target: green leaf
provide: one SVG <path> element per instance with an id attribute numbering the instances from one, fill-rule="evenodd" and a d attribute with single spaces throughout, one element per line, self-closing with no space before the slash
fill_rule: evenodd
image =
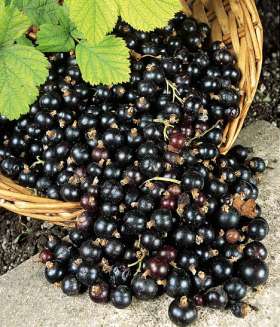
<path id="1" fill-rule="evenodd" d="M 16 44 L 28 46 L 33 46 L 33 44 L 31 40 L 29 39 L 24 35 L 21 36 L 15 40 L 16 42 Z"/>
<path id="2" fill-rule="evenodd" d="M 67 30 L 71 30 L 75 27 L 73 23 L 71 21 L 69 17 L 69 11 L 67 6 L 62 6 L 58 5 L 57 8 L 56 12 L 56 16 L 58 20 L 58 23 L 62 26 Z"/>
<path id="3" fill-rule="evenodd" d="M 80 32 L 82 32 L 86 39 L 90 41 L 95 43 L 101 41 L 106 34 L 112 31 L 117 21 L 118 17 L 118 8 L 115 0 L 67 0 L 66 3 L 69 9 L 70 18 L 75 24 Z"/>
<path id="4" fill-rule="evenodd" d="M 33 25 L 39 26 L 39 25 L 47 23 L 57 24 L 61 18 L 62 10 L 63 7 L 58 4 L 56 0 L 12 0 L 12 4 L 24 12 L 30 19 Z"/>
<path id="5" fill-rule="evenodd" d="M 157 28 L 163 27 L 167 24 L 169 20 L 173 18 L 174 14 L 182 9 L 179 0 L 117 0 L 120 10 L 120 14 L 123 19 L 132 26 L 136 29 L 146 31 L 151 31 Z"/>
<path id="6" fill-rule="evenodd" d="M 14 7 L 3 7 L 0 12 L 0 46 L 9 43 L 13 43 L 13 41 L 22 35 L 28 28 L 30 24 L 28 18 L 16 8 Z"/>
<path id="7" fill-rule="evenodd" d="M 74 42 L 71 36 L 71 32 L 74 27 L 68 16 L 67 8 L 58 4 L 56 0 L 12 0 L 14 5 L 15 5 L 27 14 L 34 25 L 40 25 L 40 30 L 37 35 L 37 44 L 39 44 L 38 48 L 42 51 L 48 52 L 55 51 L 68 51 L 74 48 Z"/>
<path id="8" fill-rule="evenodd" d="M 81 34 L 80 30 L 79 32 L 77 28 L 73 27 L 73 28 L 71 32 L 71 36 L 75 39 L 84 40 L 85 38 L 83 34 L 82 32 Z"/>
<path id="9" fill-rule="evenodd" d="M 18 45 L 10 45 L 0 49 L 0 113 L 11 119 L 15 119 L 29 110 L 29 105 L 35 101 L 39 93 L 38 86 L 44 82 L 48 74 L 48 62 L 44 55 L 33 47 Z"/>
<path id="10" fill-rule="evenodd" d="M 112 36 L 106 36 L 102 41 L 97 44 L 83 41 L 76 47 L 76 55 L 77 61 L 82 73 L 83 79 L 94 85 L 102 83 L 107 85 L 125 82 L 129 81 L 130 77 L 129 58 L 129 51 L 123 39 Z"/>
<path id="11" fill-rule="evenodd" d="M 71 38 L 70 30 L 66 30 L 63 26 L 50 24 L 44 24 L 40 26 L 40 29 L 37 35 L 37 39 L 38 49 L 44 52 L 66 52 L 71 50 L 75 48 L 75 43 L 72 37 Z"/>

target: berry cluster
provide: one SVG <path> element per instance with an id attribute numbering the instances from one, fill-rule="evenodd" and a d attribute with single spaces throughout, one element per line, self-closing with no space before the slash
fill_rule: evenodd
<path id="1" fill-rule="evenodd" d="M 120 22 L 116 28 L 116 33 L 124 38 L 132 50 L 131 67 L 132 71 L 130 84 L 93 87 L 82 81 L 80 72 L 73 54 L 60 53 L 49 56 L 51 68 L 47 82 L 43 85 L 39 99 L 31 108 L 30 112 L 15 122 L 6 122 L 4 118 L 0 118 L 5 128 L 1 129 L 1 144 L 0 153 L 1 171 L 6 175 L 17 180 L 24 186 L 37 189 L 38 193 L 53 199 L 62 199 L 66 201 L 77 201 L 85 194 L 95 192 L 102 182 L 111 195 L 110 189 L 115 186 L 120 198 L 114 202 L 121 202 L 125 190 L 123 186 L 137 186 L 147 179 L 155 176 L 176 175 L 176 171 L 198 160 L 214 157 L 218 152 L 217 145 L 221 143 L 224 124 L 239 115 L 239 93 L 237 87 L 241 74 L 235 64 L 235 57 L 219 42 L 209 43 L 210 28 L 180 14 L 165 29 L 150 33 L 135 31 L 127 24 Z M 191 147 L 191 141 L 198 139 L 203 142 Z"/>
<path id="2" fill-rule="evenodd" d="M 90 209 L 78 218 L 75 229 L 69 231 L 68 240 L 61 240 L 51 235 L 46 247 L 40 254 L 41 261 L 46 264 L 45 273 L 46 279 L 51 283 L 60 283 L 63 292 L 68 295 L 76 295 L 88 290 L 91 300 L 97 303 L 104 303 L 111 301 L 116 308 L 125 308 L 131 304 L 133 296 L 141 301 L 153 299 L 165 293 L 174 299 L 169 306 L 169 317 L 177 325 L 184 326 L 197 319 L 197 307 L 206 306 L 217 309 L 229 309 L 238 317 L 243 317 L 248 310 L 253 307 L 244 301 L 248 287 L 255 288 L 266 282 L 268 275 L 268 268 L 265 262 L 267 250 L 261 242 L 267 235 L 269 228 L 265 219 L 261 217 L 261 208 L 255 203 L 258 193 L 256 184 L 258 175 L 264 171 L 265 165 L 262 159 L 254 157 L 248 160 L 248 152 L 243 146 L 235 146 L 226 157 L 221 155 L 209 160 L 205 160 L 186 169 L 181 176 L 181 181 L 170 178 L 144 183 L 143 187 L 130 193 L 124 192 L 124 205 L 117 205 L 120 194 L 116 184 L 104 187 L 100 194 L 106 194 L 105 198 L 110 197 L 109 202 L 103 202 L 101 212 L 97 215 Z"/>
<path id="3" fill-rule="evenodd" d="M 48 80 L 42 88 L 38 102 L 32 106 L 29 113 L 13 123 L 0 118 L 1 132 L 0 162 L 2 173 L 48 198 L 80 202 L 85 212 L 76 220 L 76 228 L 69 231 L 68 240 L 61 240 L 52 236 L 40 255 L 42 262 L 46 263 L 45 274 L 49 282 L 59 284 L 66 295 L 76 295 L 87 290 L 92 301 L 99 303 L 112 302 L 118 309 L 129 306 L 133 296 L 141 300 L 150 300 L 164 293 L 174 298 L 169 307 L 169 317 L 175 323 L 183 327 L 197 318 L 197 305 L 223 309 L 230 308 L 235 315 L 242 316 L 250 306 L 243 301 L 248 286 L 255 287 L 267 281 L 268 269 L 264 261 L 267 255 L 266 247 L 260 242 L 268 232 L 268 225 L 255 201 L 258 195 L 257 176 L 265 170 L 265 162 L 259 158 L 249 158 L 248 149 L 237 145 L 225 156 L 219 154 L 218 146 L 222 143 L 224 125 L 238 116 L 240 95 L 237 87 L 241 77 L 234 55 L 220 42 L 210 43 L 210 28 L 180 13 L 164 29 L 149 33 L 134 31 L 127 23 L 119 22 L 114 32 L 125 39 L 131 51 L 131 80 L 128 84 L 93 87 L 82 81 L 74 54 L 59 53 L 49 56 L 51 67 Z"/>

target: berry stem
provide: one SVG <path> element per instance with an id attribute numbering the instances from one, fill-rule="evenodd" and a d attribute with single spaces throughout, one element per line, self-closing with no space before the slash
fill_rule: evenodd
<path id="1" fill-rule="evenodd" d="M 143 261 L 140 261 L 138 265 L 138 267 L 134 275 L 136 275 L 141 271 L 142 267 L 142 265 Z"/>
<path id="2" fill-rule="evenodd" d="M 169 86 L 172 90 L 172 98 L 173 96 L 172 100 L 174 103 L 175 99 L 175 98 L 182 104 L 184 103 L 183 99 L 180 98 L 178 94 L 178 91 L 174 83 L 173 83 L 167 79 L 165 79 L 166 83 L 167 91 L 168 94 L 169 92 Z"/>
<path id="3" fill-rule="evenodd" d="M 146 255 L 146 252 L 144 251 L 141 256 L 136 262 L 129 264 L 128 263 L 128 267 L 132 267 L 137 265 L 140 264 L 142 265 L 142 261 L 143 261 Z M 138 267 L 137 272 L 139 268 L 140 267 Z"/>
<path id="4" fill-rule="evenodd" d="M 135 58 L 138 62 L 139 61 L 143 58 L 147 57 L 151 57 L 157 59 L 161 59 L 161 55 L 155 56 L 149 54 L 143 55 L 142 55 L 139 53 L 133 50 L 130 50 L 131 56 Z"/>
<path id="5" fill-rule="evenodd" d="M 163 134 L 164 136 L 164 140 L 167 141 L 169 137 L 168 138 L 167 129 L 170 128 L 174 128 L 174 125 L 170 124 L 171 123 L 167 120 L 158 119 L 154 119 L 153 121 L 158 123 L 162 123 L 164 126 Z"/>
<path id="6" fill-rule="evenodd" d="M 148 183 L 146 182 L 156 181 L 160 181 L 174 183 L 180 185 L 181 183 L 182 182 L 176 179 L 171 178 L 159 177 L 154 177 L 152 178 L 147 180 L 142 184 Z"/>
<path id="7" fill-rule="evenodd" d="M 31 168 L 35 167 L 35 166 L 40 164 L 43 165 L 44 163 L 44 161 L 40 159 L 39 155 L 38 157 L 37 155 L 36 160 L 30 167 Z"/>
<path id="8" fill-rule="evenodd" d="M 184 144 L 186 145 L 184 146 L 188 146 L 191 145 L 192 142 L 196 140 L 201 138 L 207 134 L 212 130 L 218 126 L 222 121 L 223 120 L 218 120 L 215 124 L 201 134 L 198 135 L 192 138 Z"/>

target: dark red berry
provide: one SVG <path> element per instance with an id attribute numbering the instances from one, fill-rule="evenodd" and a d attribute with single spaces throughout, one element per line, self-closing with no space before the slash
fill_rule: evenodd
<path id="1" fill-rule="evenodd" d="M 96 303 L 105 303 L 109 301 L 109 295 L 110 293 L 108 284 L 104 282 L 99 282 L 90 286 L 89 291 L 89 296 L 92 301 Z"/>
<path id="2" fill-rule="evenodd" d="M 45 249 L 41 251 L 39 255 L 39 258 L 42 263 L 45 263 L 49 261 L 52 261 L 54 257 L 52 252 L 50 250 L 46 249 Z"/>

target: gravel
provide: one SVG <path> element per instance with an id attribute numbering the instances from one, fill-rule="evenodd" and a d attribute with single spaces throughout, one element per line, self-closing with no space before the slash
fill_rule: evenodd
<path id="1" fill-rule="evenodd" d="M 253 121 L 263 119 L 272 123 L 276 126 L 280 127 L 280 46 L 279 48 L 280 31 L 279 20 L 280 4 L 278 0 L 272 0 L 266 1 L 262 0 L 258 0 L 257 5 L 262 21 L 264 29 L 264 60 L 262 72 L 257 92 L 253 103 L 249 111 L 245 124 L 246 126 Z"/>
<path id="2" fill-rule="evenodd" d="M 0 275 L 12 269 L 35 254 L 41 249 L 43 248 L 47 240 L 47 236 L 51 229 L 51 232 L 59 236 L 64 235 L 64 231 L 60 228 L 48 224 L 22 217 L 16 215 L 7 211 L 1 210 L 0 213 Z"/>

